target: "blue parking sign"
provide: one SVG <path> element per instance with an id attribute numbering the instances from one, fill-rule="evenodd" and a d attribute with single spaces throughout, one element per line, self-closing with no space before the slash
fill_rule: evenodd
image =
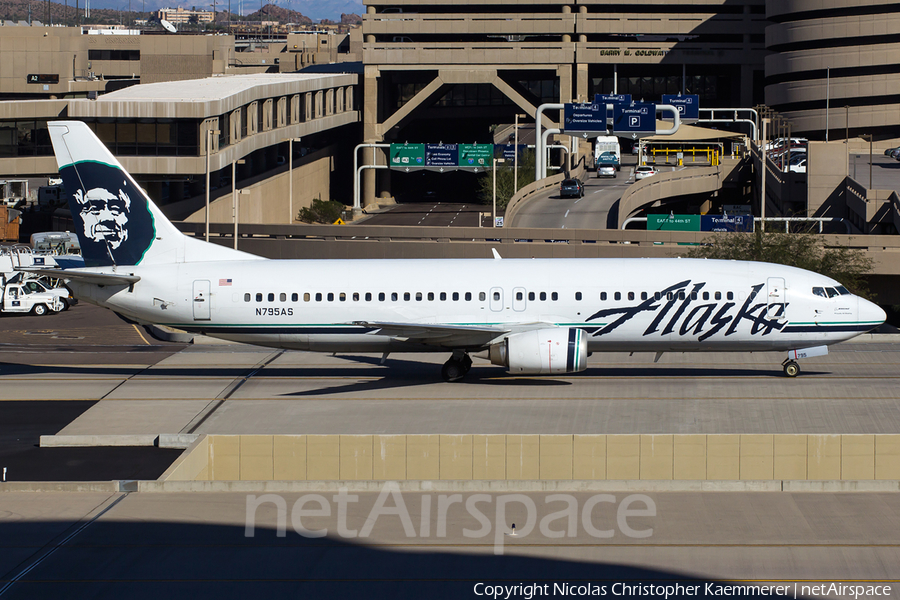
<path id="1" fill-rule="evenodd" d="M 656 134 L 656 103 L 649 103 L 635 102 L 628 105 L 616 105 L 614 115 L 613 134 L 634 137 L 645 135 Z"/>

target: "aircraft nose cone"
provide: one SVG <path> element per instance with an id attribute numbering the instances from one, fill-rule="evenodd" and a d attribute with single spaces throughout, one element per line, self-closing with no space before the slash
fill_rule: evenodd
<path id="1" fill-rule="evenodd" d="M 860 298 L 859 301 L 859 319 L 862 325 L 871 325 L 871 329 L 874 329 L 884 323 L 886 319 L 886 313 L 882 308 L 870 301 Z"/>

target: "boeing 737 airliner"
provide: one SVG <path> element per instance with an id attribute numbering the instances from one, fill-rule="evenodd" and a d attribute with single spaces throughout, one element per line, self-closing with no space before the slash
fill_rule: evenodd
<path id="1" fill-rule="evenodd" d="M 445 380 L 460 380 L 473 364 L 469 355 L 477 353 L 514 374 L 554 374 L 584 371 L 591 352 L 605 351 L 684 352 L 787 351 L 783 365 L 786 376 L 799 374 L 798 358 L 826 354 L 828 345 L 846 340 L 883 324 L 886 315 L 878 306 L 851 293 L 834 280 L 809 271 L 767 263 L 685 259 L 501 259 L 385 260 L 269 260 L 191 238 L 178 231 L 83 122 L 61 121 L 48 124 L 53 146 L 67 192 L 86 267 L 55 272 L 66 278 L 75 296 L 142 323 L 163 324 L 203 335 L 271 347 L 328 352 L 450 352 L 441 372 Z"/>

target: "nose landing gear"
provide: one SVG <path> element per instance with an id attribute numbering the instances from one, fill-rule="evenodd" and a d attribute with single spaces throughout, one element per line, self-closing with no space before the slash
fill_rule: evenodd
<path id="1" fill-rule="evenodd" d="M 788 377 L 796 377 L 800 372 L 800 368 L 799 364 L 795 361 L 790 359 L 786 359 L 782 364 L 784 373 Z"/>
<path id="2" fill-rule="evenodd" d="M 441 373 L 443 380 L 449 382 L 461 380 L 469 371 L 472 364 L 472 360 L 466 352 L 454 352 L 450 359 L 443 365 Z"/>

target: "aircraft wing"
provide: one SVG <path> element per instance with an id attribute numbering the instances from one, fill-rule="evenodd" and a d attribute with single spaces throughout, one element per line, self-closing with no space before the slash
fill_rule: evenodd
<path id="1" fill-rule="evenodd" d="M 352 324 L 377 329 L 376 335 L 383 335 L 408 341 L 448 347 L 467 347 L 487 345 L 495 339 L 511 331 L 509 327 L 502 327 L 459 325 L 429 324 L 358 321 Z"/>
<path id="2" fill-rule="evenodd" d="M 64 269 L 57 269 L 34 267 L 16 267 L 16 271 L 33 273 L 40 275 L 47 275 L 53 277 L 87 283 L 102 285 L 130 285 L 140 281 L 140 276 L 129 274 L 122 274 Z"/>

